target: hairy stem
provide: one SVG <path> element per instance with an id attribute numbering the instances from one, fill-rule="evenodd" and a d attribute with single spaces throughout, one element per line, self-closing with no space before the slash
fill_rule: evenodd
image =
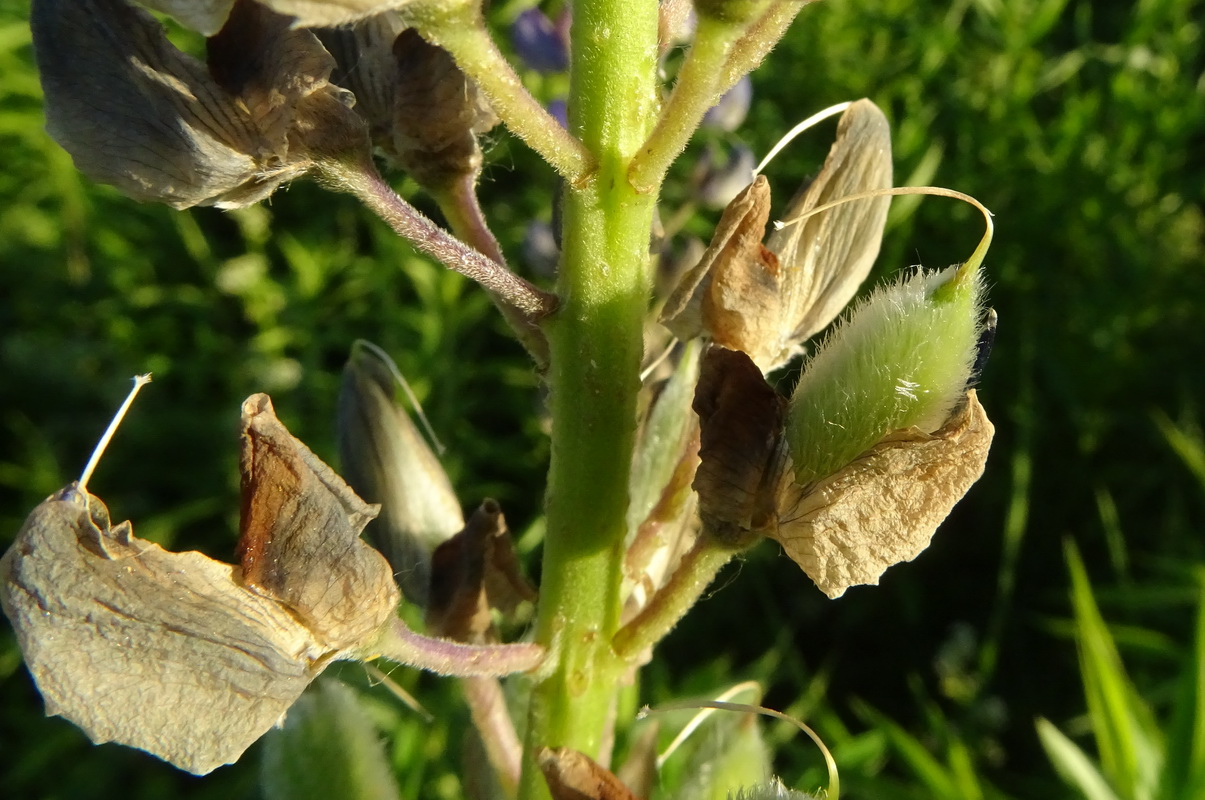
<path id="1" fill-rule="evenodd" d="M 463 678 L 461 683 L 474 725 L 479 735 L 487 756 L 505 796 L 509 798 L 515 797 L 519 781 L 521 748 L 502 688 L 497 679 L 488 677 Z"/>
<path id="2" fill-rule="evenodd" d="M 325 182 L 333 188 L 353 194 L 400 235 L 410 241 L 415 247 L 433 257 L 449 268 L 472 279 L 494 294 L 500 297 L 534 322 L 550 314 L 558 305 L 555 296 L 543 291 L 449 234 L 396 194 L 371 165 L 347 165 L 335 162 L 319 164 Z"/>
<path id="3" fill-rule="evenodd" d="M 668 582 L 658 590 L 645 608 L 616 634 L 612 642 L 616 655 L 624 659 L 633 659 L 645 649 L 656 644 L 681 620 L 711 583 L 721 568 L 734 556 L 737 551 L 717 545 L 712 537 L 701 535 L 691 550 L 686 553 Z"/>
<path id="4" fill-rule="evenodd" d="M 597 159 L 598 169 L 590 181 L 568 187 L 563 206 L 563 252 L 557 287 L 563 306 L 545 324 L 552 359 L 548 377 L 552 418 L 552 451 L 546 507 L 547 521 L 536 641 L 551 648 L 560 633 L 559 657 L 548 669 L 548 676 L 533 687 L 520 794 L 522 800 L 549 797 L 534 755 L 542 747 L 571 747 L 592 756 L 599 756 L 624 664 L 611 651 L 610 640 L 618 626 L 630 464 L 634 445 L 644 317 L 651 283 L 649 251 L 654 195 L 634 193 L 626 179 L 630 160 L 650 130 L 656 90 L 657 4 L 614 0 L 576 3 L 570 108 L 572 125 Z"/>
<path id="5" fill-rule="evenodd" d="M 672 163 L 683 150 L 705 114 L 721 96 L 721 79 L 737 39 L 743 31 L 743 25 L 700 16 L 693 43 L 680 70 L 671 96 L 658 119 L 656 127 L 632 162 L 628 178 L 638 192 L 649 193 L 659 186 Z"/>
<path id="6" fill-rule="evenodd" d="M 476 175 L 466 174 L 442 187 L 429 189 L 454 234 L 482 254 L 501 266 L 506 267 L 506 261 L 499 245 L 488 225 L 478 202 L 475 186 Z M 536 321 L 522 312 L 499 294 L 490 291 L 491 298 L 519 340 L 542 372 L 548 363 L 548 346 L 546 338 Z"/>
<path id="7" fill-rule="evenodd" d="M 384 657 L 401 664 L 434 672 L 438 674 L 461 677 L 491 676 L 495 677 L 534 670 L 541 665 L 546 652 L 543 647 L 530 643 L 479 645 L 467 644 L 422 635 L 412 631 L 400 618 L 396 618 L 383 629 L 379 639 L 351 656 L 357 660 Z"/>

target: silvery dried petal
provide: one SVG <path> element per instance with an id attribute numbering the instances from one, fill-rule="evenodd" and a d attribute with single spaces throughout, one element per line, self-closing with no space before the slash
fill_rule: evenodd
<path id="1" fill-rule="evenodd" d="M 135 199 L 162 201 L 178 209 L 208 203 L 241 185 L 257 172 L 253 156 L 258 137 L 249 120 L 232 107 L 232 98 L 212 81 L 202 64 L 171 47 L 156 19 L 121 0 L 35 0 L 30 10 L 33 39 L 46 100 L 47 130 L 73 156 L 76 166 L 90 178 L 112 184 Z"/>
<path id="2" fill-rule="evenodd" d="M 313 30 L 337 64 L 331 76 L 332 82 L 351 91 L 356 98 L 355 111 L 367 121 L 374 146 L 391 148 L 395 98 L 398 90 L 398 71 L 392 45 L 405 27 L 398 14 L 387 12 L 369 17 L 351 25 Z"/>
<path id="3" fill-rule="evenodd" d="M 211 36 L 221 29 L 234 6 L 235 0 L 137 0 L 141 5 L 169 15 L 186 27 L 207 36 Z"/>
<path id="4" fill-rule="evenodd" d="M 983 473 L 994 430 L 973 389 L 943 428 L 929 435 L 914 428 L 894 432 L 839 472 L 806 488 L 794 483 L 791 469 L 786 469 L 779 497 L 780 510 L 777 530 L 770 534 L 830 598 L 840 597 L 850 585 L 877 584 L 882 573 L 894 564 L 912 560 L 927 547 L 938 526 Z"/>
<path id="5" fill-rule="evenodd" d="M 330 27 L 349 24 L 386 11 L 398 9 L 413 4 L 417 0 L 256 0 L 279 13 L 294 17 L 298 27 Z M 441 4 L 450 7 L 457 7 L 465 4 L 453 1 Z"/>
<path id="6" fill-rule="evenodd" d="M 429 590 L 432 551 L 465 527 L 461 508 L 445 471 L 405 411 L 395 401 L 395 379 L 390 363 L 384 361 L 371 348 L 357 344 L 345 368 L 339 397 L 338 430 L 340 457 L 346 479 L 363 498 L 382 504 L 378 519 L 366 529 L 368 538 L 385 554 L 408 601 L 425 607 Z"/>
<path id="7" fill-rule="evenodd" d="M 325 83 L 333 62 L 310 33 L 289 30 L 290 21 L 248 1 L 236 4 L 225 29 L 210 41 L 209 68 L 172 47 L 156 19 L 122 0 L 35 0 L 31 13 L 35 47 L 45 93 L 48 131 L 71 154 L 78 168 L 95 180 L 112 184 L 135 199 L 163 202 L 178 209 L 207 204 L 225 208 L 246 206 L 264 198 L 282 183 L 308 171 L 315 148 L 361 148 L 355 119 L 332 114 L 332 104 L 339 105 L 336 90 Z M 340 127 L 338 137 L 325 128 Z"/>
<path id="8" fill-rule="evenodd" d="M 783 335 L 780 354 L 766 364 L 766 372 L 778 367 L 797 354 L 802 343 L 828 325 L 850 301 L 868 274 L 879 251 L 890 201 L 889 197 L 852 201 L 792 225 L 791 220 L 811 209 L 852 194 L 892 187 L 892 162 L 890 129 L 885 117 L 875 104 L 865 98 L 852 104 L 841 117 L 836 138 L 819 175 L 790 204 L 782 220 L 788 225 L 770 235 L 766 244 L 778 257 L 784 273 Z"/>

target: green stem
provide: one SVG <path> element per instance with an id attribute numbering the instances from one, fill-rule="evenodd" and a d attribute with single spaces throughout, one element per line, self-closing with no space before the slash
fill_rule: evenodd
<path id="1" fill-rule="evenodd" d="M 695 604 L 719 571 L 738 551 L 717 544 L 712 537 L 701 535 L 692 549 L 686 553 L 668 582 L 658 590 L 646 607 L 616 634 L 612 642 L 616 655 L 624 659 L 632 659 L 661 640 Z"/>
<path id="2" fill-rule="evenodd" d="M 563 252 L 557 287 L 562 306 L 545 323 L 552 358 L 549 373 L 552 445 L 547 504 L 547 517 L 536 641 L 559 651 L 559 658 L 547 678 L 533 687 L 520 794 L 524 800 L 549 797 L 533 755 L 540 747 L 566 746 L 598 756 L 625 664 L 614 656 L 609 643 L 618 626 L 630 465 L 634 443 L 644 320 L 651 284 L 649 244 L 655 193 L 637 194 L 625 180 L 630 160 L 649 131 L 655 106 L 657 29 L 657 4 L 612 0 L 576 3 L 570 109 L 572 126 L 598 160 L 593 179 L 568 189 L 563 204 Z"/>
<path id="3" fill-rule="evenodd" d="M 445 13 L 423 13 L 424 9 L 419 9 L 413 21 L 424 39 L 447 50 L 464 73 L 475 82 L 488 99 L 491 106 L 509 129 L 537 152 L 570 183 L 578 184 L 594 170 L 594 158 L 584 144 L 569 133 L 525 88 L 516 72 L 497 47 L 483 22 L 478 5 Z"/>
<path id="4" fill-rule="evenodd" d="M 699 16 L 694 41 L 683 63 L 670 98 L 660 115 L 655 129 L 633 161 L 629 173 L 629 181 L 640 193 L 649 193 L 659 186 L 672 163 L 683 150 L 705 114 L 719 100 L 721 80 L 737 39 L 743 33 L 745 26 L 713 18 Z"/>

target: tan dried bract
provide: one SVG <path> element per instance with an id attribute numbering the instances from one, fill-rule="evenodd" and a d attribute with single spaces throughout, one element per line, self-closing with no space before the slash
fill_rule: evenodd
<path id="1" fill-rule="evenodd" d="M 780 496 L 781 511 L 777 531 L 770 534 L 830 598 L 837 598 L 853 585 L 874 584 L 889 566 L 913 559 L 928 546 L 936 529 L 983 472 L 994 431 L 973 389 L 945 426 L 931 435 L 912 429 L 894 432 L 839 472 L 806 488 L 794 484 L 788 468 Z"/>
<path id="2" fill-rule="evenodd" d="M 376 516 L 377 507 L 364 503 L 339 476 L 289 433 L 276 417 L 268 395 L 256 394 L 243 403 L 241 534 L 239 552 L 245 584 L 287 606 L 306 624 L 316 638 L 334 651 L 349 648 L 367 639 L 393 616 L 401 599 L 386 558 L 359 538 L 363 527 Z"/>
<path id="3" fill-rule="evenodd" d="M 498 504 L 492 500 L 485 500 L 473 514 L 463 530 L 436 548 L 432 560 L 430 601 L 426 616 L 427 627 L 431 634 L 463 642 L 487 643 L 495 640 L 492 609 L 511 616 L 523 602 L 535 603 L 538 595 L 522 575 L 509 532 Z"/>
<path id="4" fill-rule="evenodd" d="M 332 656 L 290 612 L 277 603 L 242 587 L 233 568 L 194 552 L 172 553 L 134 536 L 129 521 L 111 527 L 107 510 L 98 498 L 80 493 L 74 484 L 47 499 L 33 511 L 0 564 L 3 610 L 12 622 L 28 666 L 44 698 L 47 714 L 67 717 L 97 743 L 113 741 L 146 750 L 192 773 L 203 774 L 234 760 L 280 718 Z"/>

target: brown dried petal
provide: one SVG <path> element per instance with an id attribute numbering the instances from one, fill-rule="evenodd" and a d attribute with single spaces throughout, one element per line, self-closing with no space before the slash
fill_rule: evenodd
<path id="1" fill-rule="evenodd" d="M 890 434 L 868 452 L 832 476 L 804 488 L 793 483 L 792 470 L 785 470 L 780 499 L 781 512 L 777 531 L 771 535 L 830 598 L 837 598 L 853 585 L 877 584 L 882 573 L 893 564 L 911 560 L 926 548 L 938 526 L 983 472 L 994 430 L 974 392 L 970 390 L 965 401 L 943 428 L 929 435 L 914 428 Z"/>
<path id="2" fill-rule="evenodd" d="M 389 565 L 382 555 L 360 539 L 361 529 L 376 515 L 377 507 L 364 504 L 344 481 L 290 433 L 275 416 L 268 395 L 256 394 L 243 403 L 242 487 L 243 505 L 239 551 L 245 584 L 289 607 L 330 650 L 341 650 L 363 642 L 393 616 L 401 599 Z"/>
<path id="3" fill-rule="evenodd" d="M 764 252 L 761 243 L 769 216 L 770 194 L 768 183 L 764 176 L 759 176 L 727 205 L 706 250 L 696 265 L 685 274 L 667 301 L 661 315 L 661 321 L 680 339 L 687 340 L 703 335 L 715 336 L 717 343 L 728 348 L 749 351 L 738 342 L 723 343 L 709 325 L 709 310 L 712 287 L 719 274 L 731 276 L 745 270 L 747 265 L 757 264 L 750 268 L 751 275 L 744 281 L 754 293 L 748 304 L 749 318 L 764 320 L 763 324 L 776 325 L 778 318 L 778 269 L 772 253 Z"/>
<path id="4" fill-rule="evenodd" d="M 701 441 L 699 455 L 701 460 L 693 485 L 699 496 L 699 508 L 705 532 L 735 546 L 742 542 L 750 531 L 758 531 L 773 523 L 776 499 L 774 495 L 783 467 L 781 454 L 785 401 L 765 380 L 761 372 L 745 353 L 712 346 L 704 356 L 693 407 L 700 419 Z"/>
<path id="5" fill-rule="evenodd" d="M 543 747 L 537 754 L 538 763 L 545 777 L 553 800 L 637 800 L 636 796 L 611 772 L 581 752 L 570 748 L 551 748 Z"/>
<path id="6" fill-rule="evenodd" d="M 474 175 L 481 169 L 482 157 L 476 136 L 497 125 L 497 118 L 473 83 L 461 72 L 448 52 L 423 40 L 415 29 L 407 29 L 398 36 L 393 49 L 397 60 L 398 90 L 394 108 L 394 146 L 400 165 L 424 186 L 441 187 L 461 176 Z"/>
<path id="7" fill-rule="evenodd" d="M 798 352 L 800 344 L 828 325 L 846 306 L 868 274 L 879 251 L 890 200 L 889 196 L 849 202 L 772 233 L 765 244 L 780 258 L 784 286 L 780 353 L 754 359 L 768 372 L 785 363 Z M 852 104 L 841 117 L 835 141 L 817 178 L 791 202 L 783 222 L 788 222 L 811 209 L 852 194 L 891 187 L 893 174 L 889 123 L 881 111 L 870 100 L 862 99 Z"/>
<path id="8" fill-rule="evenodd" d="M 486 499 L 470 518 L 463 531 L 442 544 L 434 551 L 431 568 L 432 580 L 426 620 L 429 631 L 434 635 L 463 642 L 486 643 L 492 639 L 493 622 L 491 608 L 512 615 L 522 601 L 535 602 L 537 595 L 521 574 L 506 524 L 498 504 Z"/>
<path id="9" fill-rule="evenodd" d="M 15 630 L 27 664 L 45 699 L 47 714 L 64 716 L 82 728 L 95 743 L 114 741 L 146 750 L 192 773 L 203 774 L 234 760 L 280 718 L 332 656 L 289 612 L 272 600 L 248 591 L 235 581 L 232 568 L 195 552 L 173 553 L 133 536 L 129 521 L 111 527 L 107 509 L 97 497 L 83 495 L 73 484 L 50 497 L 33 511 L 0 564 L 0 601 Z"/>

